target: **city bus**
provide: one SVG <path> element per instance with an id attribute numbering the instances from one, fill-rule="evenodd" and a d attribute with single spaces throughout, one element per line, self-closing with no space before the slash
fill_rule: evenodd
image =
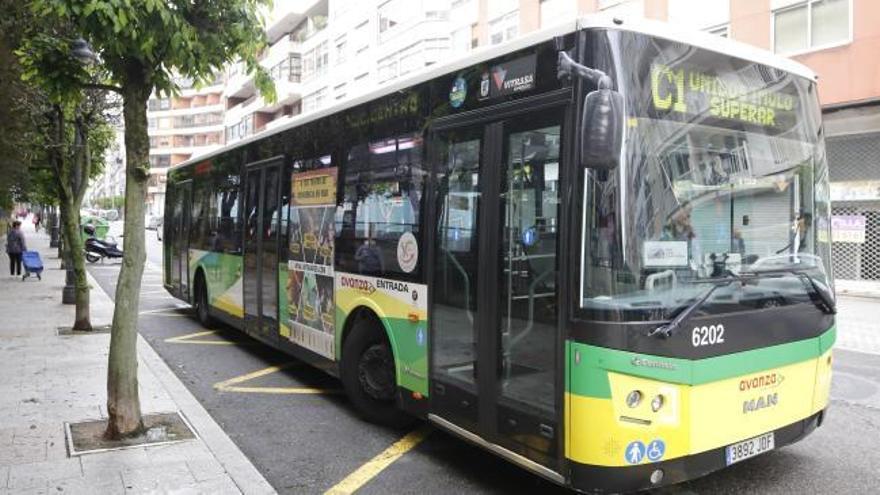
<path id="1" fill-rule="evenodd" d="M 368 421 L 399 426 L 419 417 L 540 476 L 578 491 L 629 492 L 683 482 L 796 442 L 822 424 L 828 403 L 836 312 L 830 264 L 829 182 L 815 75 L 794 61 L 717 36 L 673 30 L 660 23 L 586 16 L 379 86 L 375 91 L 308 114 L 172 168 L 168 175 L 164 230 L 164 286 L 172 295 L 191 304 L 200 323 L 222 322 L 339 378 L 354 408 Z"/>

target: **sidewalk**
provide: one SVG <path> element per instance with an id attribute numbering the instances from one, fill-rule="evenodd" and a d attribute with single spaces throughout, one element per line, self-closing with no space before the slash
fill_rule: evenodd
<path id="1" fill-rule="evenodd" d="M 106 374 L 109 334 L 57 336 L 57 328 L 72 325 L 73 307 L 60 304 L 64 278 L 54 249 L 49 249 L 47 235 L 34 233 L 26 221 L 25 232 L 29 249 L 40 251 L 45 266 L 43 280 L 12 278 L 8 275 L 8 259 L 0 253 L 0 376 L 0 494 L 85 493 L 240 493 L 253 494 L 274 493 L 273 489 L 142 337 L 138 339 L 140 395 L 143 413 L 181 411 L 197 434 L 197 439 L 171 445 L 136 448 L 68 457 L 63 423 L 106 418 Z M 96 283 L 92 280 L 91 303 L 93 326 L 107 325 L 112 321 L 113 303 Z"/>

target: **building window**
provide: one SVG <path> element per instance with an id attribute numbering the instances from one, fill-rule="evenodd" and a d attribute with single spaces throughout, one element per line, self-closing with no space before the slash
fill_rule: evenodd
<path id="1" fill-rule="evenodd" d="M 378 60 L 377 67 L 378 81 L 380 84 L 393 78 L 397 77 L 398 63 L 397 58 L 397 54 Z"/>
<path id="2" fill-rule="evenodd" d="M 851 37 L 850 6 L 850 0 L 812 0 L 774 12 L 773 31 L 775 53 L 786 54 L 817 49 L 848 41 Z"/>
<path id="3" fill-rule="evenodd" d="M 352 44 L 356 54 L 360 55 L 370 47 L 370 38 L 369 21 L 365 21 L 355 27 L 352 37 Z"/>
<path id="4" fill-rule="evenodd" d="M 706 29 L 707 33 L 719 36 L 725 38 L 729 38 L 729 27 L 728 23 L 723 25 L 714 27 Z"/>
<path id="5" fill-rule="evenodd" d="M 451 32 L 451 46 L 454 53 L 463 53 L 468 52 L 471 48 L 471 36 L 472 30 L 471 26 L 466 26 Z"/>
<path id="6" fill-rule="evenodd" d="M 313 77 L 320 76 L 326 73 L 329 63 L 328 41 L 324 41 L 319 44 L 304 54 L 303 73 L 303 80 L 307 80 Z"/>
<path id="7" fill-rule="evenodd" d="M 347 38 L 343 35 L 335 40 L 335 63 L 338 64 L 342 63 L 346 61 L 347 49 Z"/>
<path id="8" fill-rule="evenodd" d="M 577 14 L 577 4 L 568 0 L 540 0 L 540 23 L 541 27 L 547 27 L 568 19 L 575 18 Z"/>
<path id="9" fill-rule="evenodd" d="M 324 106 L 327 98 L 327 88 L 325 87 L 307 95 L 303 99 L 303 113 L 314 111 Z"/>
<path id="10" fill-rule="evenodd" d="M 171 109 L 171 98 L 155 98 L 148 101 L 148 110 L 152 111 L 156 111 L 167 110 Z"/>
<path id="11" fill-rule="evenodd" d="M 495 19 L 489 22 L 489 44 L 493 45 L 508 41 L 516 37 L 518 33 L 519 21 L 519 12 L 515 11 Z"/>
<path id="12" fill-rule="evenodd" d="M 288 57 L 271 68 L 269 71 L 272 78 L 278 81 L 300 82 L 301 72 L 302 66 L 300 56 L 299 54 L 291 53 Z"/>
<path id="13" fill-rule="evenodd" d="M 378 11 L 378 30 L 380 42 L 383 41 L 394 32 L 398 27 L 406 24 L 411 20 L 422 14 L 422 2 L 414 2 L 411 0 L 390 0 L 379 6 Z"/>
<path id="14" fill-rule="evenodd" d="M 151 168 L 166 168 L 170 167 L 171 161 L 171 155 L 154 155 L 149 158 Z"/>
<path id="15" fill-rule="evenodd" d="M 334 87 L 335 100 L 341 100 L 345 98 L 347 96 L 346 89 L 347 86 L 346 83 L 342 83 Z"/>

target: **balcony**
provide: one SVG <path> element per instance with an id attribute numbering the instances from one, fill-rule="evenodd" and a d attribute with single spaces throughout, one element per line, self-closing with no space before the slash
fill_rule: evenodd
<path id="1" fill-rule="evenodd" d="M 326 14 L 327 8 L 327 0 L 287 0 L 275 2 L 274 7 L 267 19 L 267 36 L 271 45 L 285 34 L 290 32 L 300 24 L 311 10 L 319 10 L 323 3 L 323 13 Z"/>
<path id="2" fill-rule="evenodd" d="M 224 96 L 234 98 L 247 98 L 256 94 L 256 90 L 255 81 L 253 75 L 247 73 L 244 62 L 238 62 L 229 66 L 228 73 L 228 81 L 223 91 Z"/>

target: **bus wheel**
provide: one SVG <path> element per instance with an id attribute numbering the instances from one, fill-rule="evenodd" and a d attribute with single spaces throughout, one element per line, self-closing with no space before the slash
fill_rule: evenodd
<path id="1" fill-rule="evenodd" d="M 214 320 L 209 313 L 209 307 L 207 291 L 204 275 L 200 273 L 197 275 L 194 298 L 194 307 L 196 316 L 200 324 L 206 328 L 210 328 L 214 326 Z"/>
<path id="2" fill-rule="evenodd" d="M 346 393 L 361 415 L 368 421 L 394 427 L 401 427 L 410 424 L 415 419 L 398 409 L 396 403 L 397 389 L 394 358 L 391 348 L 383 332 L 369 319 L 363 318 L 356 321 L 344 343 L 341 370 L 341 376 Z"/>

